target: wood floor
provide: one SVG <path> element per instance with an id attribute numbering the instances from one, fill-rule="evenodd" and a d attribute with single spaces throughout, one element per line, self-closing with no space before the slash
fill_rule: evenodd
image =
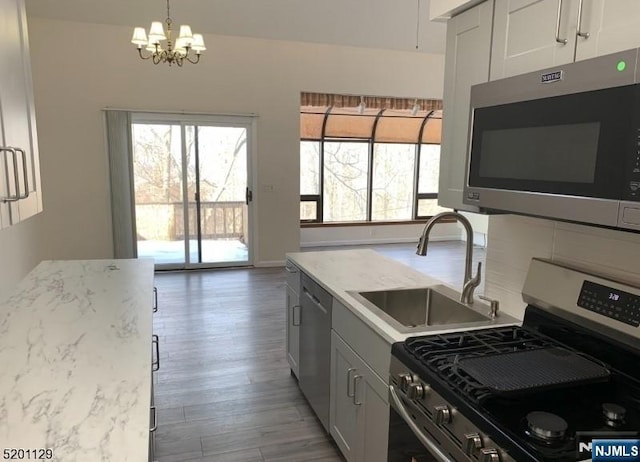
<path id="1" fill-rule="evenodd" d="M 156 459 L 160 462 L 318 462 L 343 461 L 339 452 L 312 413 L 289 370 L 285 350 L 285 274 L 282 268 L 221 270 L 201 272 L 157 273 L 156 279 L 159 295 L 159 311 L 154 318 L 154 330 L 160 337 L 160 369 L 156 377 L 155 392 L 159 423 L 156 439 Z M 430 243 L 428 258 L 414 256 L 415 245 L 388 245 L 371 247 L 380 252 L 457 287 L 461 286 L 464 262 L 464 244 L 456 242 Z M 475 261 L 484 260 L 484 250 L 477 248 L 474 252 Z"/>

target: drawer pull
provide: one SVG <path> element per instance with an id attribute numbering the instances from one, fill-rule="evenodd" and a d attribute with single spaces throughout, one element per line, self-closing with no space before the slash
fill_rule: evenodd
<path id="1" fill-rule="evenodd" d="M 154 372 L 159 370 L 160 368 L 160 364 L 159 343 L 159 339 L 158 335 L 153 334 L 155 335 L 152 335 L 152 343 L 154 344 L 155 348 L 156 355 L 156 359 L 152 364 L 152 369 Z"/>

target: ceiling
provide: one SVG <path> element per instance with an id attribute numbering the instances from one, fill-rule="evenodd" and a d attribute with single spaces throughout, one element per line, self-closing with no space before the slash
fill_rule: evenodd
<path id="1" fill-rule="evenodd" d="M 269 39 L 295 41 L 408 51 L 422 52 L 444 54 L 446 24 L 429 22 L 428 18 L 429 0 L 172 0 L 171 5 L 171 16 L 176 24 L 189 23 L 194 31 L 207 34 L 230 35 Z M 152 20 L 163 20 L 166 16 L 166 0 L 26 0 L 28 15 L 44 18 L 127 26 L 141 25 L 147 28 Z"/>

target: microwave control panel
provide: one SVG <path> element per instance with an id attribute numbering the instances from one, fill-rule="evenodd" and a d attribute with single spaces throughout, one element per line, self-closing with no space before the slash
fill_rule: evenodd
<path id="1" fill-rule="evenodd" d="M 636 131 L 635 148 L 631 157 L 629 169 L 630 170 L 629 181 L 627 192 L 627 197 L 629 200 L 640 201 L 640 127 Z"/>
<path id="2" fill-rule="evenodd" d="M 636 295 L 585 280 L 582 287 L 577 303 L 578 306 L 607 317 L 636 327 L 640 327 L 640 297 Z"/>

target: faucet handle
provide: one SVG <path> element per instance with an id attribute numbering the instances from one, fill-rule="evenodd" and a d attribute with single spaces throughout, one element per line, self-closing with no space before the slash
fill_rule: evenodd
<path id="1" fill-rule="evenodd" d="M 490 298 L 479 294 L 478 298 L 485 301 L 490 302 L 490 315 L 493 320 L 497 315 L 499 310 L 499 300 Z"/>

